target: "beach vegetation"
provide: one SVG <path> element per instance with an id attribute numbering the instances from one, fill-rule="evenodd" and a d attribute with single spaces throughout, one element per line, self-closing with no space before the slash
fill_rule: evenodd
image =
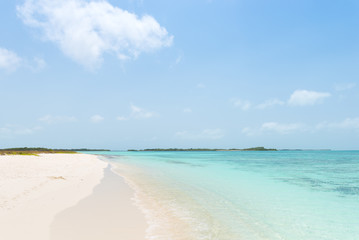
<path id="1" fill-rule="evenodd" d="M 29 148 L 25 147 L 23 148 L 14 148 L 0 149 L 0 155 L 29 155 L 38 156 L 38 154 L 45 153 L 60 153 L 73 154 L 78 153 L 75 151 L 63 149 L 57 149 L 39 148 Z"/>
<path id="2" fill-rule="evenodd" d="M 32 148 L 25 147 L 21 148 L 12 148 L 0 149 L 0 155 L 37 155 L 43 153 L 56 153 L 61 154 L 59 153 L 66 154 L 75 154 L 79 152 L 92 151 L 109 151 L 111 150 L 101 149 L 89 149 L 85 148 L 77 149 L 59 149 L 39 148 Z"/>

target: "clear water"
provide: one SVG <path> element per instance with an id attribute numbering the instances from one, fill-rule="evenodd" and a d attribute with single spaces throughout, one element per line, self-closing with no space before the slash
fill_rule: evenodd
<path id="1" fill-rule="evenodd" d="M 147 232 L 147 238 L 163 240 L 176 239 L 189 240 L 193 239 L 244 240 L 354 240 L 359 239 L 359 151 L 280 151 L 276 152 L 113 152 L 103 153 L 105 157 L 113 163 L 117 172 L 126 178 L 127 182 L 136 190 L 136 201 L 146 215 L 150 227 Z"/>

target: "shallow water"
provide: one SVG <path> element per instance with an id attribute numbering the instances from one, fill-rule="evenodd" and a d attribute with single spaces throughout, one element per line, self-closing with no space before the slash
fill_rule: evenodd
<path id="1" fill-rule="evenodd" d="M 359 239 L 359 151 L 279 151 L 277 152 L 107 152 L 101 153 L 113 163 L 118 173 L 125 177 L 127 181 L 136 191 L 136 203 L 145 213 L 150 226 L 147 232 L 147 239 L 181 239 L 256 240 L 275 240 L 279 239 L 296 240 L 348 240 Z"/>

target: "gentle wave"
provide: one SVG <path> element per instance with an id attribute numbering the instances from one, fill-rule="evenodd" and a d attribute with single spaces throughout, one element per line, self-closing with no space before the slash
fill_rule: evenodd
<path id="1" fill-rule="evenodd" d="M 112 157 L 110 161 L 116 166 L 116 171 L 123 176 L 136 191 L 136 203 L 145 213 L 150 226 L 147 232 L 147 239 L 169 240 L 167 239 L 180 240 L 202 239 L 235 240 L 302 240 L 346 240 L 359 239 L 359 167 L 359 152 L 351 151 L 346 152 L 326 151 L 300 151 L 296 152 L 248 152 L 142 152 L 111 152 Z"/>

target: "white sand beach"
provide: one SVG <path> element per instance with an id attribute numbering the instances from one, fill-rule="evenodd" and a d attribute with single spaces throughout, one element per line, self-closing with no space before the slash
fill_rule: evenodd
<path id="1" fill-rule="evenodd" d="M 133 204 L 131 200 L 133 192 L 122 180 L 118 175 L 116 181 L 121 180 L 117 185 L 105 184 L 104 179 L 104 172 L 108 164 L 100 160 L 95 155 L 79 154 L 41 154 L 37 156 L 22 156 L 18 155 L 0 156 L 0 239 L 13 240 L 24 240 L 75 239 L 80 240 L 85 239 L 78 236 L 86 236 L 83 232 L 88 230 L 89 216 L 100 219 L 95 227 L 100 232 L 109 231 L 107 219 L 116 222 L 126 222 L 127 218 L 133 221 L 127 221 L 132 226 L 125 229 L 119 225 L 113 225 L 108 238 L 101 238 L 106 240 L 119 233 L 126 234 L 137 233 L 126 239 L 144 239 L 145 225 L 144 216 Z M 107 209 L 113 208 L 117 214 L 116 216 L 109 214 L 110 211 L 103 211 L 105 205 Z M 78 224 L 75 232 L 73 221 L 68 221 L 74 218 L 78 223 L 83 221 L 84 225 Z M 113 195 L 105 193 L 112 192 L 121 202 L 110 201 Z M 124 214 L 119 214 L 119 208 L 129 210 Z M 92 196 L 97 185 L 96 198 Z M 90 206 L 87 199 L 92 199 Z M 64 233 L 65 238 L 60 237 Z M 73 213 L 77 214 L 75 219 Z M 81 209 L 80 214 L 77 209 Z"/>

